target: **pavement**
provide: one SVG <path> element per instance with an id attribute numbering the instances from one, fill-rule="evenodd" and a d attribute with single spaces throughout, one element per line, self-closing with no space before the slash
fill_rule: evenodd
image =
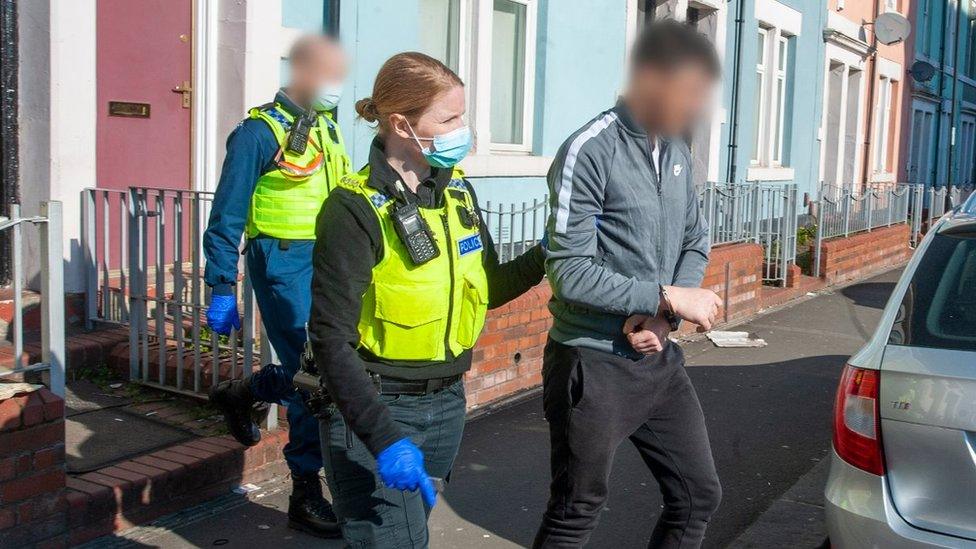
<path id="1" fill-rule="evenodd" d="M 705 413 L 713 451 L 724 492 L 723 503 L 710 524 L 704 547 L 820 547 L 825 541 L 822 507 L 822 492 L 830 443 L 832 406 L 838 375 L 846 359 L 869 338 L 899 274 L 896 270 L 845 288 L 834 289 L 762 315 L 738 327 L 768 341 L 766 348 L 718 349 L 706 340 L 684 343 L 690 376 L 696 387 Z M 432 548 L 523 547 L 530 544 L 547 498 L 548 433 L 538 394 L 468 422 L 452 482 L 430 517 Z M 284 478 L 258 487 L 245 496 L 230 494 L 147 525 L 92 542 L 91 547 L 238 547 L 271 546 L 281 549 L 310 546 L 341 548 L 340 542 L 322 542 L 286 528 L 288 481 Z M 662 506 L 658 488 L 634 449 L 625 442 L 616 455 L 608 503 L 589 547 L 644 547 Z"/>

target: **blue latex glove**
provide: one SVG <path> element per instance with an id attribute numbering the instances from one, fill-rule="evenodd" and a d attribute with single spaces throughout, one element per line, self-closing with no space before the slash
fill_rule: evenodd
<path id="1" fill-rule="evenodd" d="M 420 491 L 422 497 L 429 507 L 433 508 L 436 503 L 436 490 L 424 467 L 423 455 L 419 448 L 407 438 L 402 438 L 379 453 L 377 457 L 377 464 L 380 476 L 387 487 L 402 490 Z"/>
<path id="2" fill-rule="evenodd" d="M 229 335 L 232 328 L 240 330 L 241 324 L 237 309 L 237 301 L 235 295 L 215 295 L 212 296 L 210 305 L 207 310 L 207 325 L 216 333 L 222 335 Z"/>

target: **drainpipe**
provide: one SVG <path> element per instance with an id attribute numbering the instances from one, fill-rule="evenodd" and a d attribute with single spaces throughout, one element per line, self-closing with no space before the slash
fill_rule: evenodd
<path id="1" fill-rule="evenodd" d="M 868 85 L 868 93 L 869 107 L 867 115 L 867 138 L 865 139 L 863 155 L 864 161 L 862 166 L 863 188 L 868 188 L 873 167 L 873 159 L 871 153 L 871 142 L 879 137 L 874 135 L 874 126 L 876 95 L 876 83 L 878 75 L 878 57 L 877 46 L 878 42 L 873 22 L 877 20 L 879 14 L 878 7 L 878 3 L 875 1 L 872 10 L 872 37 L 869 54 L 871 56 L 872 68 Z"/>
<path id="2" fill-rule="evenodd" d="M 954 178 L 953 169 L 953 160 L 956 138 L 956 124 L 959 72 L 963 69 L 960 65 L 959 49 L 959 38 L 961 35 L 961 0 L 956 0 L 956 46 L 953 52 L 953 64 L 954 68 L 953 73 L 950 122 L 950 136 L 947 155 L 947 181 L 946 186 L 952 188 Z"/>
<path id="3" fill-rule="evenodd" d="M 338 39 L 339 35 L 340 9 L 340 0 L 327 0 L 325 3 L 326 14 L 325 21 L 325 27 L 324 31 L 328 34 Z"/>
<path id="4" fill-rule="evenodd" d="M 944 113 L 943 102 L 943 94 L 944 80 L 946 68 L 945 62 L 946 44 L 946 32 L 941 33 L 940 50 L 939 82 L 937 91 L 938 105 L 936 121 L 936 145 L 941 141 L 942 117 Z M 936 178 L 938 174 L 938 160 L 939 152 L 937 146 L 936 151 L 936 161 L 932 163 L 933 167 L 932 179 L 933 189 L 936 185 Z M 947 1 L 944 5 L 941 29 L 947 28 L 948 20 L 949 4 Z"/>
<path id="5" fill-rule="evenodd" d="M 730 106 L 729 136 L 727 170 L 727 183 L 735 183 L 737 167 L 737 149 L 739 117 L 739 90 L 741 78 L 741 61 L 743 41 L 742 37 L 744 20 L 743 16 L 744 8 L 744 0 L 737 0 L 736 5 L 734 51 L 732 83 Z"/>

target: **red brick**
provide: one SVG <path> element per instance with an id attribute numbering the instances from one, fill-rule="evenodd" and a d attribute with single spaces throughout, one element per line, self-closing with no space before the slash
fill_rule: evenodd
<path id="1" fill-rule="evenodd" d="M 4 444 L 0 445 L 0 457 L 14 455 L 59 444 L 64 442 L 64 421 L 58 421 L 47 423 L 28 428 L 5 433 L 3 437 Z"/>
<path id="2" fill-rule="evenodd" d="M 56 513 L 60 513 L 66 510 L 67 506 L 67 501 L 62 493 L 58 492 L 39 497 L 33 498 L 22 503 L 17 507 L 18 523 L 23 524 L 48 517 Z"/>
<path id="3" fill-rule="evenodd" d="M 38 391 L 38 392 L 44 404 L 44 418 L 50 421 L 64 418 L 64 400 L 47 389 L 44 388 Z"/>
<path id="4" fill-rule="evenodd" d="M 61 490 L 65 485 L 65 474 L 63 469 L 53 469 L 11 480 L 0 486 L 0 499 L 6 504 L 23 500 L 31 497 Z"/>
<path id="5" fill-rule="evenodd" d="M 21 417 L 23 404 L 26 400 L 26 398 L 15 396 L 0 402 L 0 431 L 12 430 L 20 428 L 21 424 Z"/>
<path id="6" fill-rule="evenodd" d="M 164 470 L 171 474 L 179 474 L 186 470 L 186 466 L 180 463 L 154 455 L 149 455 L 145 456 L 141 456 L 132 460 L 133 462 L 153 467 Z"/>
<path id="7" fill-rule="evenodd" d="M 62 443 L 48 448 L 41 449 L 35 452 L 33 456 L 33 467 L 38 470 L 64 463 L 65 459 L 65 447 Z"/>
<path id="8" fill-rule="evenodd" d="M 21 421 L 26 428 L 44 421 L 44 401 L 41 400 L 41 396 L 36 391 L 28 395 L 28 399 L 21 414 Z"/>
<path id="9" fill-rule="evenodd" d="M 184 446 L 195 448 L 208 452 L 215 455 L 220 455 L 233 452 L 233 449 L 222 446 L 207 439 L 197 439 L 184 444 Z"/>
<path id="10" fill-rule="evenodd" d="M 89 501 L 91 497 L 89 494 L 73 489 L 68 489 L 65 494 L 65 499 L 68 505 L 68 512 L 69 524 L 73 526 L 81 523 L 85 519 Z M 71 479 L 69 479 L 69 484 L 72 484 Z"/>
<path id="11" fill-rule="evenodd" d="M 133 461 L 128 461 L 117 464 L 115 467 L 143 475 L 155 481 L 161 480 L 168 476 L 169 474 L 166 470 L 146 465 Z"/>
<path id="12" fill-rule="evenodd" d="M 233 450 L 241 450 L 245 447 L 228 435 L 218 437 L 211 437 L 203 439 L 209 443 Z"/>
<path id="13" fill-rule="evenodd" d="M 149 455 L 155 457 L 157 457 L 168 461 L 172 461 L 190 467 L 199 465 L 200 459 L 180 453 L 173 452 L 168 450 L 162 450 Z"/>

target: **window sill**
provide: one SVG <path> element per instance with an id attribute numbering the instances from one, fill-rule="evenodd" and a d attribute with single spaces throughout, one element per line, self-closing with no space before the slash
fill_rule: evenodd
<path id="1" fill-rule="evenodd" d="M 552 157 L 517 154 L 494 153 L 492 154 L 477 154 L 469 156 L 460 164 L 467 177 L 545 177 L 553 160 Z"/>
<path id="2" fill-rule="evenodd" d="M 755 167 L 747 168 L 746 181 L 788 181 L 794 179 L 794 169 L 786 167 Z"/>

